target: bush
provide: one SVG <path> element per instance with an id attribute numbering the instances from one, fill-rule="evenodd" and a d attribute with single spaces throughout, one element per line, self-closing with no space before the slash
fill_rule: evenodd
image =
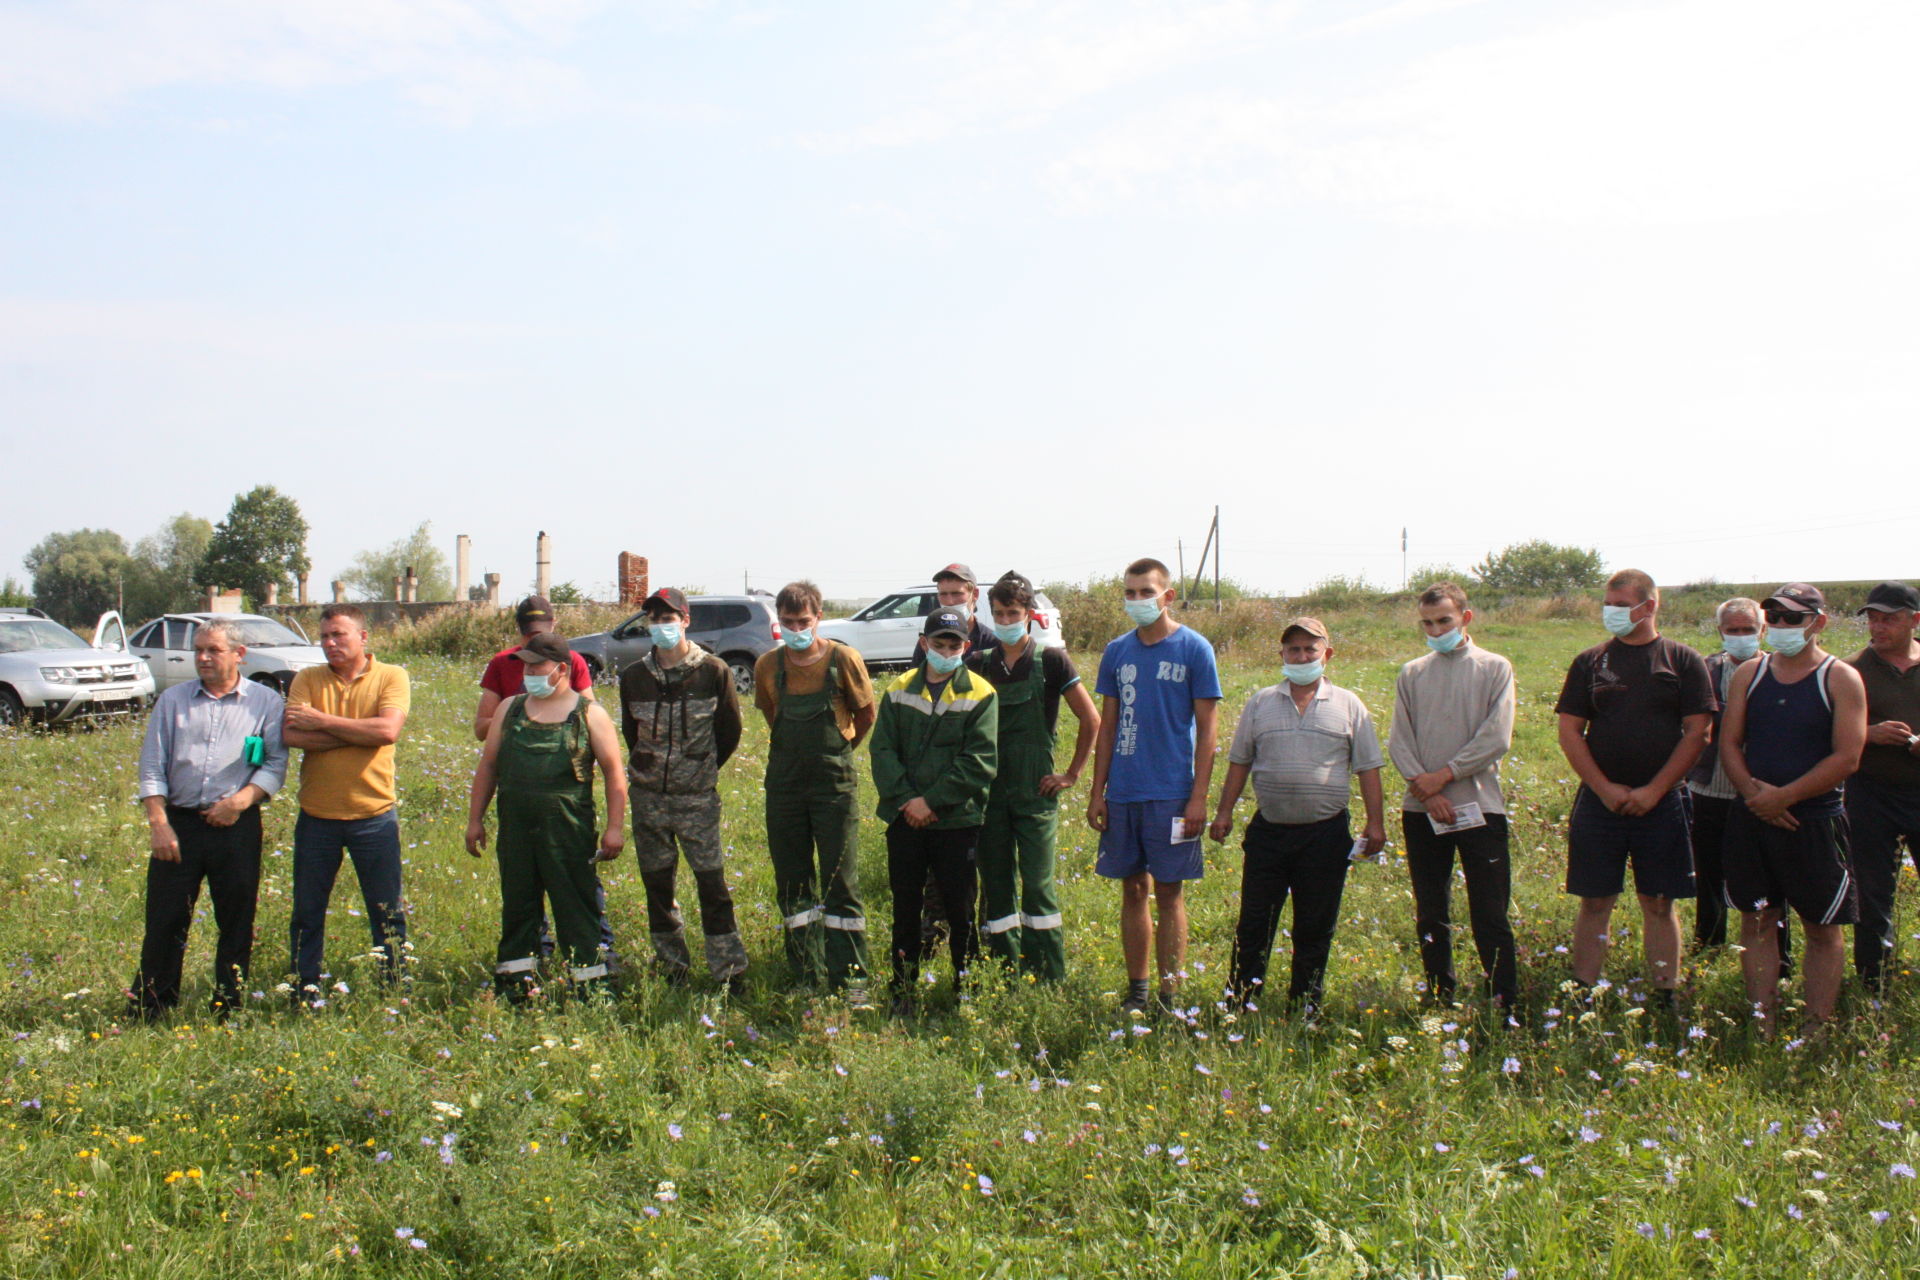
<path id="1" fill-rule="evenodd" d="M 1539 539 L 1512 545 L 1496 553 L 1492 552 L 1471 570 L 1485 587 L 1497 592 L 1564 594 L 1598 587 L 1603 579 L 1604 562 L 1597 550 L 1552 544 Z"/>

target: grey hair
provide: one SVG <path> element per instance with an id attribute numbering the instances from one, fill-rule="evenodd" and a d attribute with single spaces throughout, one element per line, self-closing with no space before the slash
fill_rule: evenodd
<path id="1" fill-rule="evenodd" d="M 238 628 L 234 621 L 224 618 L 215 618 L 200 624 L 196 634 L 196 640 L 199 635 L 218 634 L 224 637 L 229 648 L 240 648 L 241 644 L 237 637 Z"/>
<path id="2" fill-rule="evenodd" d="M 1734 597 L 1725 601 L 1718 606 L 1715 613 L 1716 628 L 1724 627 L 1726 619 L 1730 614 L 1745 614 L 1751 616 L 1757 624 L 1763 616 L 1762 606 L 1755 600 L 1745 597 Z"/>

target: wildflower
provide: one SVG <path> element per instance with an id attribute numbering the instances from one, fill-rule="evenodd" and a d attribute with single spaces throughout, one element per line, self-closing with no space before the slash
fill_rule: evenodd
<path id="1" fill-rule="evenodd" d="M 1643 1138 L 1640 1142 L 1641 1149 L 1650 1150 L 1654 1150 L 1659 1148 L 1660 1144 L 1657 1139 L 1647 1138 Z"/>
<path id="2" fill-rule="evenodd" d="M 977 1179 L 978 1190 L 982 1196 L 990 1196 L 994 1194 L 995 1187 L 992 1179 L 984 1174 L 978 1174 Z"/>
<path id="3" fill-rule="evenodd" d="M 1916 1177 L 1915 1169 L 1910 1165 L 1903 1162 L 1896 1162 L 1889 1168 L 1890 1175 L 1912 1179 Z"/>
<path id="4" fill-rule="evenodd" d="M 383 1164 L 392 1161 L 392 1154 L 390 1151 L 382 1150 L 375 1154 L 374 1159 L 377 1164 Z"/>
<path id="5" fill-rule="evenodd" d="M 1211 1070 L 1203 1064 L 1195 1064 L 1195 1068 L 1198 1073 L 1204 1076 L 1212 1076 Z"/>
<path id="6" fill-rule="evenodd" d="M 1900 1131 L 1903 1127 L 1902 1123 L 1897 1121 L 1880 1120 L 1876 1120 L 1876 1123 L 1885 1130 L 1896 1132 Z M 34 1104 L 37 1105 L 37 1099 Z"/>
<path id="7" fill-rule="evenodd" d="M 663 1203 L 671 1203 L 679 1199 L 675 1183 L 669 1180 L 658 1181 L 654 1199 Z"/>
<path id="8" fill-rule="evenodd" d="M 1025 1142 L 1033 1144 L 1038 1142 L 1038 1136 L 1035 1131 L 1028 1129 L 1023 1131 L 1022 1137 Z"/>
<path id="9" fill-rule="evenodd" d="M 1447 1144 L 1435 1141 L 1433 1144 L 1434 1151 L 1441 1154 L 1445 1154 L 1451 1152 L 1451 1147 Z"/>
<path id="10" fill-rule="evenodd" d="M 1889 1219 L 1890 1215 L 1887 1211 L 1881 1210 L 1870 1211 L 1870 1217 L 1877 1226 L 1885 1223 Z"/>
<path id="11" fill-rule="evenodd" d="M 1804 1219 L 1803 1213 L 1796 1204 L 1789 1203 L 1786 1210 L 1788 1216 L 1796 1221 Z"/>
<path id="12" fill-rule="evenodd" d="M 1595 1143 L 1603 1136 L 1600 1132 L 1589 1127 L 1583 1125 L 1579 1131 L 1580 1140 L 1584 1143 Z"/>
<path id="13" fill-rule="evenodd" d="M 455 1104 L 436 1100 L 431 1103 L 432 1110 L 437 1114 L 452 1119 L 462 1118 L 463 1114 L 462 1109 Z"/>
<path id="14" fill-rule="evenodd" d="M 1260 1207 L 1261 1201 L 1253 1188 L 1248 1187 L 1243 1189 L 1241 1200 L 1246 1207 L 1253 1208 Z"/>
<path id="15" fill-rule="evenodd" d="M 682 1140 L 683 1136 L 683 1131 L 681 1126 L 677 1123 L 669 1123 L 667 1127 L 667 1132 L 670 1139 L 677 1141 Z"/>
<path id="16" fill-rule="evenodd" d="M 1737 1195 L 1733 1197 L 1735 1202 L 1742 1207 L 1749 1209 L 1753 1209 L 1757 1208 L 1757 1202 L 1745 1196 Z"/>
<path id="17" fill-rule="evenodd" d="M 1713 1231 L 1709 1228 L 1699 1228 L 1692 1233 L 1693 1237 L 1698 1240 L 1709 1240 L 1713 1238 Z"/>
<path id="18" fill-rule="evenodd" d="M 1637 1223 L 1635 1227 L 1636 1232 L 1644 1238 L 1650 1240 L 1656 1237 L 1656 1232 L 1651 1223 L 1645 1222 Z"/>

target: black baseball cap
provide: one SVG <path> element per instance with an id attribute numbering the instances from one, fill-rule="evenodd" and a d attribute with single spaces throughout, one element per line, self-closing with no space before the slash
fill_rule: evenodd
<path id="1" fill-rule="evenodd" d="M 930 638 L 941 635 L 950 635 L 965 641 L 969 636 L 968 622 L 960 611 L 950 608 L 941 608 L 928 615 L 923 626 L 923 636 Z"/>
<path id="2" fill-rule="evenodd" d="M 566 664 L 570 662 L 571 650 L 567 639 L 551 631 L 533 635 L 527 638 L 520 649 L 515 651 L 515 657 L 524 662 L 548 661 Z"/>
<path id="3" fill-rule="evenodd" d="M 1870 593 L 1864 606 L 1856 612 L 1856 616 L 1871 611 L 1886 613 L 1905 611 L 1920 612 L 1920 591 L 1906 584 L 1888 581 L 1876 586 Z"/>
<path id="4" fill-rule="evenodd" d="M 936 583 L 945 578 L 957 578 L 971 585 L 977 586 L 977 579 L 972 569 L 965 564 L 956 562 L 947 565 L 936 571 L 931 578 Z"/>
<path id="5" fill-rule="evenodd" d="M 680 614 L 691 616 L 686 597 L 679 589 L 671 587 L 661 587 L 647 597 L 643 607 L 649 609 L 656 604 L 663 604 Z"/>
<path id="6" fill-rule="evenodd" d="M 1762 602 L 1764 609 L 1779 604 L 1796 611 L 1824 613 L 1826 608 L 1824 596 L 1819 587 L 1806 583 L 1791 583 L 1784 585 Z"/>
<path id="7" fill-rule="evenodd" d="M 530 624 L 540 622 L 552 623 L 556 621 L 552 604 L 545 596 L 531 595 L 521 601 L 515 611 L 515 626 L 524 633 Z"/>

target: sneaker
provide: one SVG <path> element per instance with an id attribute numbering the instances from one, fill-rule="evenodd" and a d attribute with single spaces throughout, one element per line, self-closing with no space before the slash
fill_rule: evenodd
<path id="1" fill-rule="evenodd" d="M 1148 998 L 1144 996 L 1136 996 L 1130 994 L 1120 1002 L 1120 1011 L 1127 1015 L 1139 1015 L 1143 1016 L 1147 1013 L 1149 1005 Z"/>

